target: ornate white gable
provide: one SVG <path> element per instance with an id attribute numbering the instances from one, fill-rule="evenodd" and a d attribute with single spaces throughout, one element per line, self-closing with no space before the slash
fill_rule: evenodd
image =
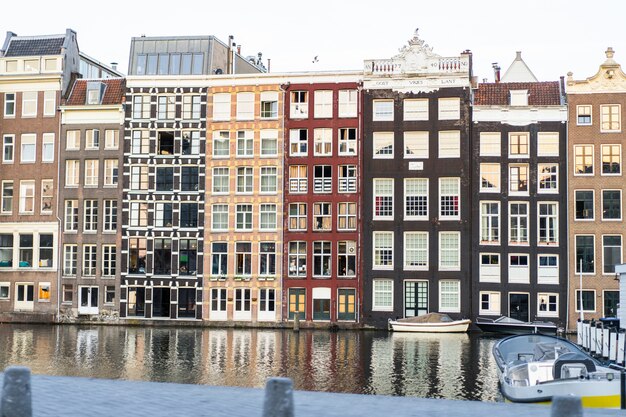
<path id="1" fill-rule="evenodd" d="M 609 47 L 605 52 L 607 60 L 599 67 L 598 73 L 584 80 L 574 80 L 572 71 L 567 73 L 567 93 L 609 92 L 626 92 L 626 75 L 622 70 L 620 65 L 613 59 L 614 55 L 613 49 Z"/>

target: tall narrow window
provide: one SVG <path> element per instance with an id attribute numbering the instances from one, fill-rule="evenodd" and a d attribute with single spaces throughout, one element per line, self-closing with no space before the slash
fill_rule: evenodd
<path id="1" fill-rule="evenodd" d="M 613 104 L 609 105 L 600 105 L 601 115 L 601 131 L 619 131 L 621 128 L 621 106 L 617 104 Z"/>
<path id="2" fill-rule="evenodd" d="M 333 94 L 332 90 L 316 90 L 314 93 L 314 118 L 332 118 L 333 100 Z"/>
<path id="3" fill-rule="evenodd" d="M 337 241 L 337 276 L 345 278 L 354 277 L 356 276 L 356 241 Z"/>
<path id="4" fill-rule="evenodd" d="M 64 223 L 64 232 L 73 231 L 77 231 L 78 229 L 79 215 L 78 200 L 65 200 Z"/>
<path id="5" fill-rule="evenodd" d="M 337 226 L 338 230 L 356 230 L 356 203 L 342 202 L 338 204 L 338 221 Z"/>
<path id="6" fill-rule="evenodd" d="M 323 241 L 317 241 L 313 243 L 313 277 L 330 277 L 331 273 L 331 242 Z"/>
<path id="7" fill-rule="evenodd" d="M 455 220 L 459 219 L 460 213 L 460 178 L 439 178 L 439 193 L 440 197 L 439 212 L 439 216 L 441 220 Z"/>
<path id="8" fill-rule="evenodd" d="M 10 163 L 14 162 L 15 144 L 15 135 L 4 135 L 3 140 L 2 163 Z"/>
<path id="9" fill-rule="evenodd" d="M 288 261 L 289 265 L 288 270 L 288 275 L 291 277 L 306 277 L 307 265 L 307 247 L 306 242 L 302 241 L 293 241 L 288 243 Z"/>
<path id="10" fill-rule="evenodd" d="M 404 263 L 403 270 L 428 270 L 428 232 L 404 232 Z"/>
<path id="11" fill-rule="evenodd" d="M 1 205 L 1 209 L 0 211 L 4 214 L 8 214 L 12 213 L 13 209 L 13 205 L 14 185 L 13 181 L 7 181 L 2 181 L 1 186 L 2 184 L 2 192 L 1 199 L 2 197 Z"/>
<path id="12" fill-rule="evenodd" d="M 259 275 L 265 277 L 272 276 L 276 276 L 276 246 L 275 242 L 259 242 Z"/>
<path id="13" fill-rule="evenodd" d="M 84 200 L 83 223 L 83 231 L 88 232 L 93 232 L 97 231 L 98 219 L 98 200 Z"/>
<path id="14" fill-rule="evenodd" d="M 528 203 L 516 202 L 512 202 L 509 206 L 509 217 L 510 221 L 509 236 L 509 241 L 512 243 L 528 243 Z"/>
<path id="15" fill-rule="evenodd" d="M 293 231 L 307 230 L 307 203 L 289 203 L 289 213 L 288 230 Z"/>
<path id="16" fill-rule="evenodd" d="M 428 178 L 404 178 L 404 187 L 405 199 L 404 214 L 405 220 L 424 220 L 428 219 Z"/>
<path id="17" fill-rule="evenodd" d="M 549 244 L 558 242 L 558 203 L 538 203 L 539 209 L 539 243 Z"/>
<path id="18" fill-rule="evenodd" d="M 394 232 L 373 232 L 373 269 L 393 269 L 393 242 Z"/>
<path id="19" fill-rule="evenodd" d="M 82 276 L 95 276 L 97 268 L 97 245 L 83 245 L 82 249 L 83 253 L 82 267 Z"/>
<path id="20" fill-rule="evenodd" d="M 117 200 L 103 200 L 104 208 L 103 231 L 106 232 L 115 232 L 117 229 Z"/>
<path id="21" fill-rule="evenodd" d="M 602 155 L 602 175 L 617 175 L 621 174 L 621 145 L 601 145 Z"/>
<path id="22" fill-rule="evenodd" d="M 19 211 L 22 214 L 33 214 L 35 209 L 35 181 L 29 180 L 21 180 L 20 183 Z"/>
<path id="23" fill-rule="evenodd" d="M 338 96 L 338 117 L 342 118 L 345 117 L 356 117 L 357 115 L 358 94 L 357 90 L 340 90 Z"/>
<path id="24" fill-rule="evenodd" d="M 393 210 L 394 196 L 394 179 L 388 178 L 377 178 L 373 180 L 374 202 L 374 219 L 379 220 L 392 220 L 394 214 Z"/>
<path id="25" fill-rule="evenodd" d="M 500 220 L 499 211 L 500 206 L 498 202 L 480 202 L 481 214 L 481 244 L 494 243 L 499 243 Z"/>
<path id="26" fill-rule="evenodd" d="M 593 145 L 575 145 L 574 148 L 575 159 L 574 163 L 575 169 L 574 171 L 575 175 L 593 175 L 594 172 L 593 167 L 593 152 L 594 148 Z"/>
<path id="27" fill-rule="evenodd" d="M 595 273 L 595 265 L 594 260 L 595 254 L 594 252 L 595 248 L 595 235 L 577 235 L 575 238 L 575 273 L 580 273 L 582 268 L 582 273 Z"/>

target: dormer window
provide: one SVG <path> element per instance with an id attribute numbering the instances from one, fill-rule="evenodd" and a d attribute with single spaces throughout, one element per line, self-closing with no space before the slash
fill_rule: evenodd
<path id="1" fill-rule="evenodd" d="M 528 106 L 528 90 L 510 90 L 510 105 L 513 106 Z"/>
<path id="2" fill-rule="evenodd" d="M 94 105 L 101 104 L 102 98 L 103 97 L 106 85 L 103 83 L 98 81 L 96 82 L 87 82 L 86 104 L 90 105 Z"/>

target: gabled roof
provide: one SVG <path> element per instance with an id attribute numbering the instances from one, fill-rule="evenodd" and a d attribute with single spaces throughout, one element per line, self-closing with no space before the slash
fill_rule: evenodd
<path id="1" fill-rule="evenodd" d="M 105 84 L 105 87 L 102 99 L 100 105 L 108 105 L 121 104 L 125 93 L 125 78 L 111 78 L 107 79 L 95 80 L 77 79 L 67 100 L 66 105 L 71 106 L 79 106 L 86 105 L 87 83 L 96 81 Z"/>
<path id="2" fill-rule="evenodd" d="M 541 106 L 562 105 L 561 96 L 560 85 L 558 81 L 551 81 L 549 82 L 515 82 L 483 83 L 479 84 L 474 96 L 474 105 L 491 105 L 506 106 L 510 105 L 510 90 L 528 90 L 528 106 Z"/>
<path id="3" fill-rule="evenodd" d="M 19 37 L 15 36 L 10 39 L 4 55 L 6 57 L 32 56 L 51 55 L 60 55 L 65 41 L 65 35 L 52 35 L 50 36 Z"/>
<path id="4" fill-rule="evenodd" d="M 516 51 L 516 57 L 505 73 L 501 80 L 503 82 L 537 82 L 538 80 L 524 61 L 521 57 L 521 51 Z"/>

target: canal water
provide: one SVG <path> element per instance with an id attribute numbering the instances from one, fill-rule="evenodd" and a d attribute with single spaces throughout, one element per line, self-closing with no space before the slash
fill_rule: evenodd
<path id="1" fill-rule="evenodd" d="M 267 377 L 280 376 L 292 378 L 296 389 L 334 392 L 491 401 L 500 401 L 496 366 L 490 351 L 497 339 L 473 334 L 392 334 L 387 332 L 303 330 L 297 333 L 290 330 L 126 327 L 122 326 L 57 326 L 0 324 L 0 370 L 11 365 L 25 365 L 37 374 L 248 387 L 264 387 Z"/>

